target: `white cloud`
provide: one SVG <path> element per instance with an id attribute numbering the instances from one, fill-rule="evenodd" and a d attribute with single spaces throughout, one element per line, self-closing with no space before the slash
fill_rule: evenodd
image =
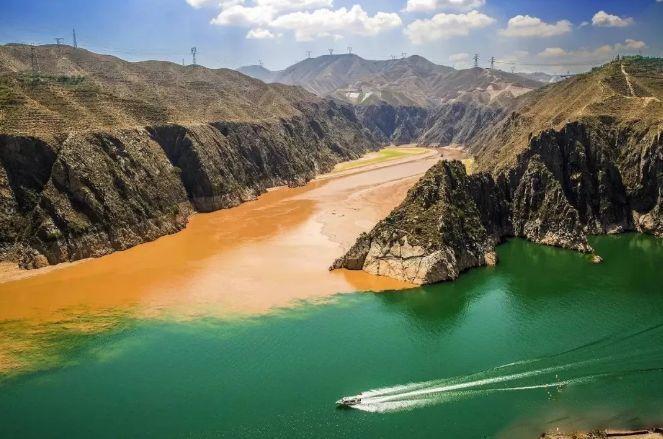
<path id="1" fill-rule="evenodd" d="M 249 31 L 246 36 L 247 39 L 255 39 L 259 40 L 266 39 L 273 39 L 281 35 L 280 34 L 276 34 L 272 32 L 268 29 L 260 28 L 256 28 Z"/>
<path id="2" fill-rule="evenodd" d="M 212 24 L 220 25 L 239 26 L 263 25 L 268 23 L 273 19 L 275 12 L 272 8 L 256 6 L 254 7 L 248 7 L 241 5 L 234 5 L 225 9 L 224 9 L 212 20 Z"/>
<path id="3" fill-rule="evenodd" d="M 475 10 L 465 14 L 451 14 L 441 13 L 436 15 L 429 19 L 423 19 L 417 20 L 409 24 L 404 32 L 413 44 L 421 44 L 455 36 L 465 36 L 469 34 L 471 30 L 487 27 L 496 21 L 492 18 Z"/>
<path id="4" fill-rule="evenodd" d="M 279 12 L 303 10 L 331 7 L 333 6 L 333 0 L 255 0 L 256 6 L 263 7 L 270 7 Z"/>
<path id="5" fill-rule="evenodd" d="M 605 11 L 601 10 L 594 15 L 592 19 L 592 25 L 600 27 L 625 27 L 630 25 L 634 23 L 633 18 L 629 17 L 624 17 L 624 18 L 614 15 L 606 13 Z"/>
<path id="6" fill-rule="evenodd" d="M 449 60 L 453 62 L 458 62 L 467 61 L 471 58 L 469 53 L 457 53 L 449 56 Z"/>
<path id="7" fill-rule="evenodd" d="M 570 21 L 566 20 L 561 20 L 554 23 L 547 23 L 537 17 L 533 17 L 528 15 L 518 15 L 513 17 L 508 21 L 507 28 L 500 30 L 500 34 L 510 37 L 549 37 L 564 34 L 570 32 L 572 25 Z"/>
<path id="8" fill-rule="evenodd" d="M 538 54 L 538 56 L 545 58 L 551 58 L 560 57 L 568 55 L 569 52 L 563 49 L 558 47 L 553 47 L 555 48 L 547 48 Z"/>
<path id="9" fill-rule="evenodd" d="M 213 5 L 218 6 L 222 9 L 224 9 L 234 5 L 243 4 L 245 0 L 224 0 L 220 1 L 216 0 L 185 0 L 189 5 L 197 9 L 206 6 Z"/>
<path id="10" fill-rule="evenodd" d="M 238 26 L 266 25 L 281 13 L 296 11 L 313 9 L 332 5 L 332 0 L 255 0 L 251 6 L 245 6 L 245 0 L 225 0 L 220 3 L 221 11 L 216 18 L 212 19 L 213 24 L 221 25 Z M 208 1 L 210 0 L 186 0 L 195 2 Z"/>
<path id="11" fill-rule="evenodd" d="M 359 5 L 355 5 L 348 9 L 344 7 L 336 10 L 320 9 L 312 11 L 298 11 L 277 17 L 270 23 L 271 27 L 294 31 L 296 41 L 308 41 L 322 37 L 337 37 L 343 34 L 351 34 L 369 36 L 373 36 L 387 30 L 402 26 L 402 21 L 398 14 L 394 13 L 377 12 L 374 16 L 369 16 L 365 10 Z"/>
<path id="12" fill-rule="evenodd" d="M 625 42 L 624 47 L 629 48 L 627 49 L 639 50 L 644 48 L 647 47 L 645 43 L 646 42 L 630 39 L 626 39 Z M 657 0 L 659 1 L 663 1 L 663 0 Z"/>
<path id="13" fill-rule="evenodd" d="M 439 9 L 443 9 L 463 11 L 468 11 L 479 8 L 485 5 L 486 0 L 408 0 L 405 9 L 408 12 L 425 12 Z"/>
<path id="14" fill-rule="evenodd" d="M 199 8 L 208 4 L 213 3 L 209 0 L 186 0 L 187 3 L 191 6 L 195 8 Z"/>
<path id="15" fill-rule="evenodd" d="M 548 48 L 537 54 L 537 57 L 548 59 L 553 59 L 560 62 L 577 62 L 591 64 L 596 64 L 604 62 L 608 60 L 619 53 L 630 52 L 648 47 L 645 42 L 631 39 L 627 39 L 624 43 L 618 43 L 613 45 L 607 44 L 592 50 L 588 49 L 569 50 L 568 51 L 558 47 Z"/>

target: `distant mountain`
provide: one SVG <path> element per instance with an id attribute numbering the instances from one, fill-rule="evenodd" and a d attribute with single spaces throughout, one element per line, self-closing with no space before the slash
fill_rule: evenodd
<path id="1" fill-rule="evenodd" d="M 241 73 L 254 78 L 262 81 L 268 83 L 274 82 L 274 80 L 281 71 L 272 71 L 260 65 L 250 65 L 248 66 L 244 66 L 237 69 L 236 70 Z"/>
<path id="2" fill-rule="evenodd" d="M 361 234 L 353 247 L 331 267 L 361 270 L 418 284 L 425 284 L 454 279 L 470 267 L 497 264 L 496 244 L 513 237 L 587 253 L 594 252 L 587 236 L 637 231 L 663 237 L 663 144 L 661 136 L 663 113 L 663 58 L 628 57 L 542 88 L 512 100 L 510 108 L 486 123 L 479 123 L 480 131 L 471 136 L 468 146 L 475 159 L 470 175 L 459 161 L 441 161 L 430 169 L 409 192 L 405 200 L 370 232 Z M 588 261 L 601 262 L 602 258 L 594 254 Z"/>
<path id="3" fill-rule="evenodd" d="M 267 82 L 276 82 L 291 85 L 297 85 L 320 96 L 329 96 L 358 105 L 374 105 L 382 102 L 399 106 L 433 107 L 443 103 L 459 99 L 471 99 L 486 103 L 505 97 L 514 97 L 542 86 L 543 82 L 497 70 L 478 69 L 456 70 L 450 67 L 435 64 L 420 56 L 411 56 L 406 58 L 390 60 L 367 60 L 353 54 L 329 55 L 306 59 L 279 72 L 270 71 L 260 66 L 248 66 L 238 70 L 244 73 Z"/>
<path id="4" fill-rule="evenodd" d="M 516 74 L 525 78 L 537 81 L 544 83 L 553 83 L 558 82 L 564 79 L 564 77 L 560 75 L 553 75 L 542 72 L 536 72 L 530 73 L 518 72 Z"/>

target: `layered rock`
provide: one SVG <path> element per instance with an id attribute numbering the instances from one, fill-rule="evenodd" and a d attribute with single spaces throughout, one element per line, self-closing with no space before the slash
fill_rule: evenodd
<path id="1" fill-rule="evenodd" d="M 274 122 L 220 122 L 196 125 L 171 124 L 139 128 L 70 133 L 50 140 L 24 136 L 0 136 L 0 204 L 3 208 L 0 218 L 0 248 L 4 259 L 16 260 L 27 268 L 97 256 L 124 249 L 182 229 L 193 211 L 210 211 L 233 206 L 256 197 L 271 186 L 302 184 L 320 172 L 328 171 L 339 161 L 357 158 L 375 144 L 364 135 L 351 110 L 330 101 L 303 106 L 299 116 Z"/>
<path id="2" fill-rule="evenodd" d="M 362 235 L 346 255 L 335 262 L 333 268 L 361 269 L 417 283 L 427 283 L 454 278 L 464 269 L 486 263 L 486 256 L 492 254 L 494 244 L 509 236 L 522 237 L 534 242 L 585 252 L 593 251 L 586 238 L 591 234 L 618 233 L 635 230 L 663 237 L 661 201 L 663 190 L 663 103 L 663 80 L 660 59 L 630 58 L 524 96 L 513 105 L 514 111 L 472 135 L 470 148 L 476 155 L 478 174 L 464 176 L 459 164 L 441 164 L 431 169 L 411 191 L 404 203 L 369 233 Z M 459 216 L 456 209 L 462 209 L 467 216 Z M 599 262 L 601 258 L 594 254 L 593 261 Z"/>
<path id="3" fill-rule="evenodd" d="M 410 190 L 404 202 L 370 232 L 360 236 L 356 244 L 341 258 L 334 262 L 332 268 L 362 269 L 370 273 L 401 279 L 416 284 L 432 283 L 457 278 L 461 272 L 471 267 L 487 264 L 494 264 L 496 260 L 494 246 L 501 238 L 502 232 L 497 226 L 505 217 L 503 200 L 495 196 L 494 183 L 484 176 L 467 176 L 461 162 L 439 162 Z M 494 190 L 484 193 L 486 185 Z"/>

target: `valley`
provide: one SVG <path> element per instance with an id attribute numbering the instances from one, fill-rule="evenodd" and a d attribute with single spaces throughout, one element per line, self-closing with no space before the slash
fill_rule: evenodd
<path id="1" fill-rule="evenodd" d="M 495 67 L 451 68 L 417 55 L 375 61 L 351 54 L 312 56 L 276 72 L 258 65 L 229 70 L 194 64 L 127 60 L 63 44 L 0 46 L 0 436 L 141 436 L 146 425 L 158 436 L 299 437 L 429 437 L 433 436 L 527 438 L 555 432 L 647 428 L 661 423 L 661 272 L 663 217 L 663 60 L 653 57 L 622 55 L 577 75 L 510 73 Z M 346 395 L 357 395 L 351 410 L 336 409 L 333 402 Z"/>

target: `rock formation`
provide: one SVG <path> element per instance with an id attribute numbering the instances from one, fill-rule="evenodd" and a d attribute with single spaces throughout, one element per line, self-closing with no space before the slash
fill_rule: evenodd
<path id="1" fill-rule="evenodd" d="M 280 185 L 300 185 L 344 160 L 357 158 L 378 144 L 365 132 L 350 107 L 316 97 L 296 88 L 277 85 L 269 86 L 234 72 L 146 63 L 131 63 L 73 48 L 40 47 L 35 51 L 45 72 L 58 62 L 79 73 L 83 79 L 74 81 L 71 75 L 61 78 L 50 73 L 24 73 L 20 64 L 30 57 L 27 46 L 0 46 L 1 81 L 13 98 L 0 104 L 0 259 L 16 261 L 28 268 L 108 254 L 182 229 L 193 211 L 207 212 L 233 206 L 256 197 L 270 187 Z M 172 82 L 150 83 L 154 70 L 171 76 Z M 194 87 L 179 89 L 177 82 L 196 82 Z M 245 111 L 254 107 L 254 118 L 247 117 Z M 141 109 L 149 104 L 154 111 L 143 113 Z M 106 62 L 106 68 L 97 70 L 99 61 Z M 180 101 L 174 106 L 164 95 Z M 126 76 L 124 86 L 115 76 Z M 160 97 L 151 98 L 156 88 Z M 104 110 L 97 109 L 105 101 Z"/>
<path id="2" fill-rule="evenodd" d="M 588 253 L 593 251 L 587 240 L 589 234 L 617 233 L 634 230 L 663 236 L 661 209 L 663 185 L 663 120 L 661 60 L 634 58 L 624 62 L 626 67 L 612 63 L 601 69 L 523 96 L 516 110 L 474 137 L 471 148 L 477 155 L 478 173 L 466 176 L 460 163 L 442 163 L 432 168 L 410 192 L 404 202 L 370 232 L 359 237 L 357 242 L 332 268 L 360 269 L 416 283 L 429 283 L 456 278 L 461 270 L 494 262 L 494 245 L 509 236 L 522 237 L 535 242 Z M 638 96 L 625 95 L 623 71 L 629 71 Z M 585 94 L 582 100 L 566 98 Z"/>

